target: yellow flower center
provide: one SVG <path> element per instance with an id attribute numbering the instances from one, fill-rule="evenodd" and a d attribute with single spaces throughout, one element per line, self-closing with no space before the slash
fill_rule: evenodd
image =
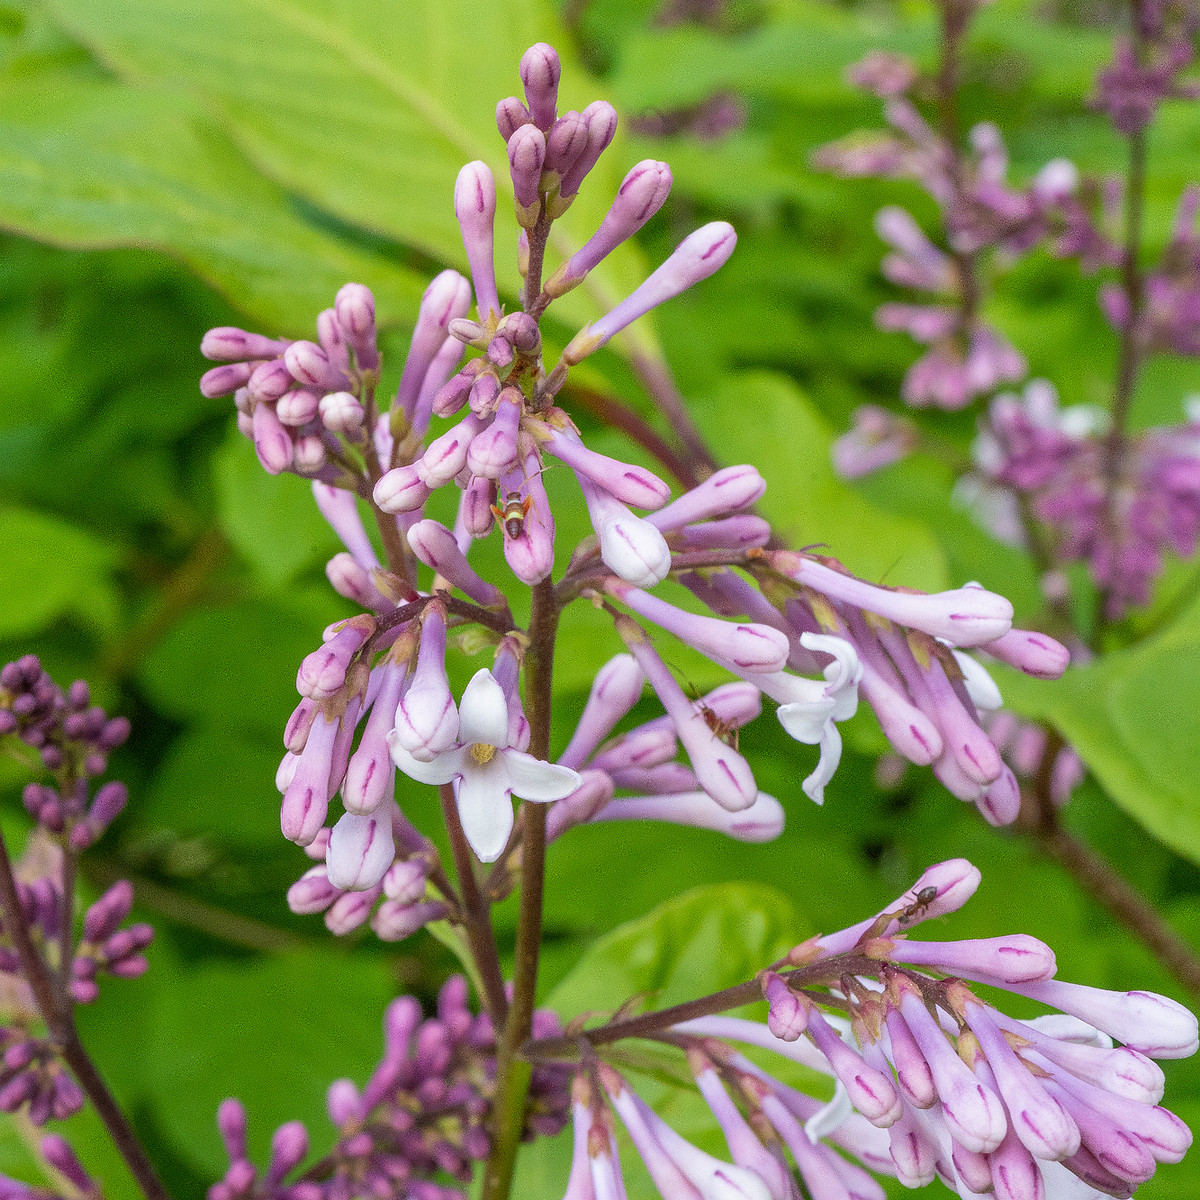
<path id="1" fill-rule="evenodd" d="M 477 765 L 482 766 L 488 763 L 494 756 L 497 748 L 493 745 L 481 743 L 476 743 L 471 746 L 470 751 L 470 756 Z"/>

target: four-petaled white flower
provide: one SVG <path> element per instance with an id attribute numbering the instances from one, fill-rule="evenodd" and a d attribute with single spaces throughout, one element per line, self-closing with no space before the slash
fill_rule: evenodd
<path id="1" fill-rule="evenodd" d="M 823 668 L 824 682 L 788 675 L 755 678 L 755 682 L 780 703 L 776 716 L 790 736 L 802 743 L 820 745 L 820 756 L 817 769 L 802 782 L 803 790 L 816 804 L 823 803 L 825 786 L 832 778 L 840 762 L 842 742 L 835 723 L 852 717 L 857 709 L 859 684 L 862 668 L 853 645 L 843 638 L 806 632 L 800 637 L 801 645 L 810 650 L 831 655 L 834 660 Z"/>
<path id="2" fill-rule="evenodd" d="M 459 708 L 458 742 L 426 763 L 415 759 L 397 740 L 393 732 L 387 736 L 392 758 L 400 770 L 419 782 L 432 785 L 454 783 L 459 814 L 468 843 L 482 862 L 493 862 L 501 855 L 513 826 L 512 796 L 543 803 L 563 799 L 581 785 L 580 776 L 573 770 L 535 758 L 508 745 L 508 710 L 504 692 L 487 668 L 479 670 L 465 688 Z"/>

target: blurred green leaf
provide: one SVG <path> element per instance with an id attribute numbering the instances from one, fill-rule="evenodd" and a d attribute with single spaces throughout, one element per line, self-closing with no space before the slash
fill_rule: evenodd
<path id="1" fill-rule="evenodd" d="M 821 543 L 855 573 L 868 579 L 936 591 L 947 586 L 946 558 L 925 526 L 877 507 L 838 478 L 829 459 L 833 434 L 806 396 L 788 378 L 763 372 L 749 372 L 725 378 L 714 392 L 699 398 L 693 406 L 710 440 L 726 463 L 754 463 L 767 481 L 767 492 L 758 507 L 791 546 Z"/>
<path id="2" fill-rule="evenodd" d="M 1109 794 L 1152 833 L 1193 862 L 1200 864 L 1200 602 L 1195 602 L 1161 634 L 1127 650 L 1105 655 L 1089 666 L 1070 669 L 1062 679 L 1050 683 L 1030 680 L 1012 671 L 1004 671 L 1001 686 L 1008 704 L 1023 715 L 1051 721 L 1075 747 Z"/>
<path id="3" fill-rule="evenodd" d="M 408 310 L 425 284 L 407 269 L 351 247 L 302 220 L 286 193 L 257 174 L 210 118 L 184 96 L 166 90 L 133 88 L 56 73 L 0 81 L 0 224 L 55 244 L 77 248 L 143 246 L 175 254 L 244 310 L 276 328 L 302 331 L 348 278 L 374 287 L 383 311 Z"/>
<path id="4" fill-rule="evenodd" d="M 268 587 L 276 588 L 290 581 L 302 568 L 331 557 L 342 545 L 315 505 L 310 482 L 292 474 L 269 476 L 259 464 L 252 443 L 232 427 L 213 463 L 218 512 L 223 529 Z"/>
<path id="5" fill-rule="evenodd" d="M 85 624 L 105 628 L 114 623 L 117 602 L 108 577 L 116 559 L 116 551 L 85 531 L 45 513 L 11 505 L 0 505 L 0 560 L 5 573 L 0 589 L 0 636 L 28 635 L 39 631 L 58 618 L 71 613 Z"/>
<path id="6" fill-rule="evenodd" d="M 325 1092 L 333 1080 L 350 1076 L 361 1086 L 382 1054 L 382 1013 L 393 993 L 382 958 L 307 951 L 250 963 L 213 963 L 181 972 L 175 988 L 157 991 L 148 1022 L 149 1045 L 170 1047 L 170 1052 L 152 1055 L 145 1065 L 163 1127 L 177 1150 L 216 1179 L 228 1165 L 215 1126 L 216 1107 L 228 1096 L 240 1098 L 248 1109 L 250 1155 L 265 1163 L 271 1136 L 279 1123 L 300 1119 L 308 1126 L 316 1154 L 333 1139 L 324 1106 Z"/>
<path id="7" fill-rule="evenodd" d="M 646 996 L 650 1008 L 667 1007 L 750 979 L 764 966 L 778 959 L 806 936 L 792 903 L 780 892 L 754 884 L 731 883 L 693 889 L 663 904 L 645 916 L 620 927 L 594 944 L 546 1001 L 566 1019 L 589 1011 L 610 1012 L 632 997 Z"/>
<path id="8" fill-rule="evenodd" d="M 344 0 L 332 7 L 320 0 L 54 0 L 52 8 L 68 28 L 125 77 L 138 81 L 183 80 L 214 102 L 235 138 L 256 164 L 286 187 L 346 221 L 463 268 L 465 257 L 452 205 L 453 182 L 464 162 L 481 159 L 490 164 L 502 196 L 511 195 L 507 158 L 495 128 L 496 101 L 520 87 L 517 67 L 523 51 L 538 39 L 554 42 L 565 59 L 559 109 L 582 109 L 596 97 L 545 0 L 522 0 L 482 5 L 470 0 L 408 0 L 403 9 L 382 13 L 375 0 Z M 555 306 L 578 322 L 598 315 L 588 293 L 626 289 L 639 279 L 639 257 L 626 246 L 597 269 L 587 283 Z M 613 196 L 612 166 L 603 163 L 554 233 L 554 245 L 578 244 L 593 232 Z M 511 294 L 519 288 L 515 251 L 517 228 L 510 203 L 501 202 L 497 216 L 497 278 Z"/>

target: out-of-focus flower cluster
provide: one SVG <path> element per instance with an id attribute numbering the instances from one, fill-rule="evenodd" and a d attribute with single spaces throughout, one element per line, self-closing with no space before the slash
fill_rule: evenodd
<path id="1" fill-rule="evenodd" d="M 326 1109 L 339 1137 L 330 1152 L 303 1172 L 296 1173 L 309 1152 L 309 1133 L 299 1121 L 280 1126 L 273 1137 L 271 1162 L 261 1176 L 246 1155 L 246 1113 L 237 1100 L 226 1100 L 219 1109 L 218 1124 L 231 1162 L 225 1178 L 208 1189 L 209 1200 L 353 1200 L 364 1195 L 422 1200 L 462 1200 L 477 1163 L 488 1157 L 488 1128 L 495 1075 L 496 1036 L 490 1017 L 469 1012 L 465 979 L 455 975 L 441 988 L 436 1016 L 423 1020 L 419 1004 L 410 996 L 394 1000 L 384 1015 L 385 1053 L 373 1075 L 361 1089 L 350 1080 L 337 1080 L 329 1089 Z M 555 1135 L 568 1119 L 570 1068 L 551 1063 L 534 1067 L 526 1111 L 525 1138 Z M 547 1009 L 534 1013 L 534 1037 L 553 1037 L 563 1032 L 557 1016 Z"/>
<path id="2" fill-rule="evenodd" d="M 133 979 L 149 967 L 143 952 L 153 938 L 153 928 L 145 924 L 124 925 L 133 907 L 133 889 L 127 881 L 118 881 L 85 910 L 81 931 L 75 930 L 74 894 L 66 894 L 66 862 L 91 845 L 124 809 L 128 791 L 122 783 L 108 781 L 91 794 L 90 781 L 106 769 L 108 753 L 126 741 L 131 728 L 126 718 L 110 718 L 102 708 L 91 704 L 88 684 L 78 680 L 65 692 L 46 674 L 37 656 L 29 655 L 0 667 L 0 736 L 13 736 L 34 750 L 52 782 L 30 782 L 23 791 L 24 806 L 37 823 L 23 857 L 15 864 L 14 878 L 24 931 L 47 972 L 60 980 L 63 1004 L 92 1002 L 98 997 L 100 974 Z M 10 918 L 0 919 L 0 978 L 4 981 L 11 1023 L 0 1028 L 0 1111 L 13 1112 L 23 1108 L 34 1124 L 67 1117 L 82 1107 L 83 1095 L 62 1060 L 54 1038 L 37 1032 L 42 1024 L 52 1027 L 55 1014 L 39 1013 L 18 948 L 19 940 Z"/>
<path id="3" fill-rule="evenodd" d="M 884 1191 L 863 1169 L 825 1144 L 830 1141 L 867 1166 L 915 1189 L 939 1178 L 960 1196 L 992 1192 L 1005 1200 L 1074 1196 L 1128 1196 L 1164 1162 L 1178 1162 L 1193 1139 L 1185 1123 L 1162 1107 L 1163 1073 L 1152 1059 L 1188 1056 L 1197 1050 L 1197 1018 L 1168 998 L 1146 992 L 1112 992 L 1058 981 L 1051 948 L 1025 935 L 956 942 L 913 942 L 908 933 L 918 922 L 957 910 L 975 892 L 980 874 L 964 859 L 932 866 L 894 905 L 850 928 L 805 942 L 759 977 L 769 1008 L 767 1023 L 721 1016 L 697 1017 L 672 1026 L 659 1036 L 685 1050 L 696 1084 L 726 1136 L 732 1163 L 721 1162 L 686 1141 L 644 1103 L 617 1070 L 592 1056 L 577 1072 L 574 1088 L 575 1154 L 567 1200 L 592 1200 L 621 1194 L 620 1168 L 608 1098 L 662 1196 L 787 1200 L 797 1195 L 793 1166 L 809 1195 L 836 1200 L 877 1200 Z M 787 1085 L 734 1049 L 731 1042 L 768 1049 L 831 1077 L 836 1095 L 825 1104 Z M 1058 1011 L 1032 1020 L 1012 1019 L 972 989 L 973 982 L 1035 999 Z"/>

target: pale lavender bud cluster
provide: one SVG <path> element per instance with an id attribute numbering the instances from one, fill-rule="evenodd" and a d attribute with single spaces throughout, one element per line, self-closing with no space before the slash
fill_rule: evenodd
<path id="1" fill-rule="evenodd" d="M 697 1083 L 726 1133 L 735 1163 L 756 1175 L 764 1190 L 741 1181 L 743 1195 L 789 1196 L 781 1144 L 791 1150 L 803 1180 L 817 1194 L 833 1197 L 884 1195 L 866 1176 L 852 1184 L 832 1158 L 813 1151 L 825 1135 L 914 1189 L 939 1178 L 958 1195 L 992 1192 L 1009 1200 L 1032 1200 L 1055 1191 L 1066 1173 L 1105 1194 L 1127 1196 L 1153 1174 L 1158 1162 L 1177 1162 L 1191 1142 L 1191 1133 L 1179 1119 L 1160 1106 L 1164 1075 L 1151 1059 L 1188 1056 L 1198 1048 L 1194 1015 L 1167 998 L 1144 992 L 1117 993 L 1057 981 L 1053 951 L 1026 934 L 964 942 L 917 942 L 907 936 L 916 923 L 959 909 L 979 885 L 979 872 L 963 859 L 932 866 L 902 897 L 880 913 L 838 933 L 809 940 L 761 977 L 769 1009 L 768 1025 L 737 1018 L 703 1017 L 674 1026 L 687 1045 Z M 824 1108 L 730 1051 L 729 1041 L 763 1047 L 833 1077 L 838 1093 Z M 1017 1021 L 978 997 L 964 980 L 1039 1000 L 1060 1013 Z M 747 1121 L 727 1095 L 731 1087 L 741 1087 L 741 1107 L 766 1118 Z M 828 986 L 833 1004 L 822 1006 L 814 988 Z M 745 1074 L 754 1081 L 748 1101 Z"/>
<path id="2" fill-rule="evenodd" d="M 82 937 L 72 965 L 71 994 L 77 1002 L 86 1003 L 94 1001 L 98 996 L 97 974 L 107 973 L 120 978 L 135 978 L 145 973 L 149 965 L 143 952 L 153 939 L 154 931 L 150 925 L 142 923 L 120 928 L 131 912 L 133 901 L 133 887 L 128 881 L 118 881 L 85 911 Z"/>
<path id="3" fill-rule="evenodd" d="M 207 371 L 201 380 L 201 390 L 208 398 L 233 394 L 241 432 L 253 441 L 261 465 L 272 474 L 287 471 L 332 483 L 344 481 L 345 445 L 363 448 L 374 435 L 373 391 L 378 379 L 379 357 L 376 345 L 375 300 L 366 286 L 350 283 L 339 290 L 334 307 L 321 312 L 316 323 L 317 341 L 273 339 L 227 326 L 210 330 L 201 342 L 203 356 L 225 364 Z"/>
<path id="4" fill-rule="evenodd" d="M 1110 452 L 1103 415 L 1086 408 L 1059 409 L 1054 391 L 1045 381 L 1033 381 L 1022 398 L 1006 395 L 995 398 L 982 424 L 974 449 L 979 497 L 1013 495 L 1025 502 L 1033 516 L 1051 530 L 1057 562 L 1086 561 L 1096 584 L 1105 592 L 1108 616 L 1119 617 L 1129 605 L 1146 603 L 1168 550 L 1185 557 L 1193 555 L 1200 540 L 1200 444 L 1196 422 L 1156 428 L 1129 438 L 1116 467 L 1116 484 L 1109 495 Z M 983 507 L 981 515 L 986 524 L 989 508 Z"/>
<path id="5" fill-rule="evenodd" d="M 496 1039 L 491 1018 L 469 1011 L 465 979 L 455 975 L 439 992 L 436 1016 L 423 1019 L 419 1004 L 410 996 L 394 1000 L 384 1015 L 385 1052 L 376 1070 L 361 1089 L 349 1079 L 335 1081 L 328 1090 L 327 1109 L 339 1136 L 332 1150 L 309 1172 L 297 1172 L 307 1154 L 308 1134 L 298 1121 L 277 1130 L 267 1173 L 262 1179 L 246 1156 L 245 1112 L 236 1100 L 225 1100 L 218 1113 L 218 1123 L 232 1163 L 224 1179 L 209 1189 L 209 1200 L 349 1200 L 362 1195 L 402 1195 L 415 1200 L 462 1200 L 476 1165 L 489 1154 L 488 1131 L 495 1071 Z M 526 1111 L 526 1137 L 553 1136 L 565 1125 L 569 1103 L 569 1067 L 543 1063 L 533 1069 Z M 563 1031 L 557 1016 L 548 1010 L 536 1010 L 533 1020 L 534 1037 L 554 1037 Z"/>
<path id="6" fill-rule="evenodd" d="M 1141 52 L 1126 38 L 1116 42 L 1113 62 L 1103 69 L 1097 77 L 1093 106 L 1106 114 L 1118 132 L 1128 136 L 1141 131 L 1152 121 L 1160 104 L 1167 98 L 1196 97 L 1196 86 L 1179 82 L 1177 75 L 1192 63 L 1195 53 L 1192 41 L 1195 31 L 1195 19 L 1193 15 L 1183 29 L 1159 30 L 1157 38 L 1144 43 Z"/>
<path id="7" fill-rule="evenodd" d="M 969 275 L 976 256 L 997 251 L 1007 260 L 1025 253 L 1047 236 L 1063 202 L 1074 196 L 1078 173 L 1065 161 L 1050 162 L 1024 190 L 1007 184 L 1008 156 L 998 128 L 987 122 L 976 125 L 970 132 L 971 153 L 962 155 L 926 122 L 912 97 L 920 76 L 910 63 L 896 56 L 875 53 L 849 71 L 849 81 L 882 97 L 891 132 L 865 139 L 859 135 L 822 148 L 815 157 L 816 164 L 846 176 L 878 175 L 913 178 L 930 194 L 941 210 L 949 253 L 936 247 L 906 210 L 889 206 L 878 213 L 875 228 L 891 249 L 883 263 L 883 273 L 896 285 L 928 294 L 932 303 L 885 303 L 875 314 L 880 329 L 905 332 L 931 348 L 906 372 L 901 395 L 911 405 L 959 409 L 1001 385 L 1021 379 L 1028 370 L 1024 359 L 980 314 Z"/>

